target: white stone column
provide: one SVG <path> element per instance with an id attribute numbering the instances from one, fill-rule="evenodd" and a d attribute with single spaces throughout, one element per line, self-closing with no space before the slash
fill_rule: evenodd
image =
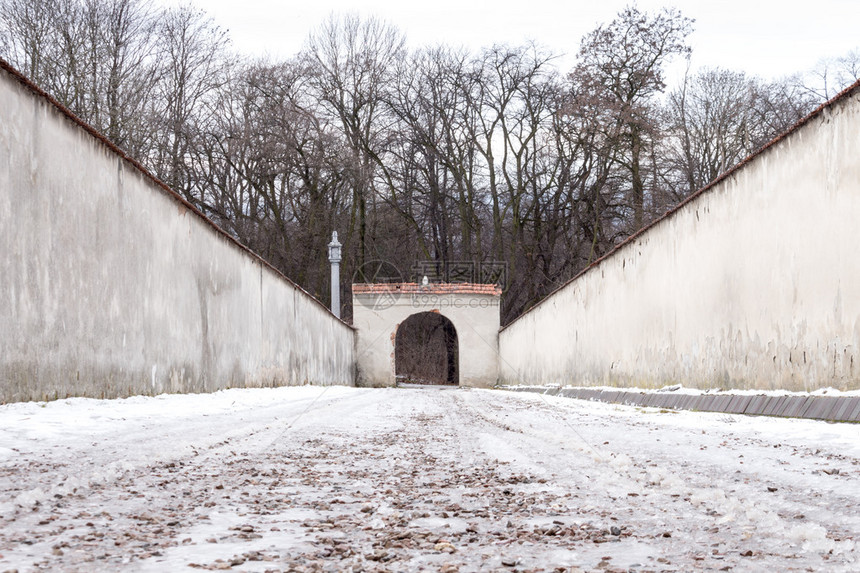
<path id="1" fill-rule="evenodd" d="M 342 245 L 338 242 L 337 233 L 335 230 L 332 235 L 332 241 L 328 244 L 329 256 L 329 260 L 331 264 L 331 309 L 333 314 L 339 319 L 341 315 L 339 270 L 339 264 L 341 260 L 341 249 Z"/>

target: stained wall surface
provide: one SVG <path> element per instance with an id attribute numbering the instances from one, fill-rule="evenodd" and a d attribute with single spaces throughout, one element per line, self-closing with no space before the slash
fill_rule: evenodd
<path id="1" fill-rule="evenodd" d="M 7 67 L 0 65 L 0 402 L 47 399 L 70 396 L 111 397 L 168 392 L 204 392 L 223 388 L 296 384 L 352 384 L 354 379 L 354 332 L 318 302 L 241 246 L 95 134 L 74 120 Z"/>
<path id="2" fill-rule="evenodd" d="M 812 117 L 573 280 L 500 332 L 501 376 L 503 383 L 598 385 L 654 387 L 676 382 L 695 387 L 808 390 L 831 386 L 842 389 L 860 389 L 860 98 L 857 86 L 820 109 Z"/>

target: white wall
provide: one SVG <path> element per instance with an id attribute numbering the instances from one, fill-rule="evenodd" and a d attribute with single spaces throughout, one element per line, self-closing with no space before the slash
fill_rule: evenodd
<path id="1" fill-rule="evenodd" d="M 88 132 L 0 66 L 0 402 L 72 396 L 112 397 L 143 393 L 212 391 L 224 387 L 295 384 L 352 384 L 354 373 L 354 332 L 320 304 L 232 240 L 107 145 Z"/>
<path id="2" fill-rule="evenodd" d="M 715 185 L 572 281 L 500 332 L 502 382 L 655 387 L 676 382 L 695 387 L 812 389 L 826 387 L 860 389 L 860 108 L 860 94 L 855 90 Z"/>

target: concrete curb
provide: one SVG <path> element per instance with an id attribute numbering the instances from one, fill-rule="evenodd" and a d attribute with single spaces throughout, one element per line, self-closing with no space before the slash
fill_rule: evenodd
<path id="1" fill-rule="evenodd" d="M 837 422 L 860 422 L 860 397 L 850 396 L 840 397 L 832 396 L 786 395 L 782 396 L 719 394 L 706 394 L 698 395 L 656 391 L 652 392 L 617 390 L 603 390 L 588 388 L 551 388 L 508 386 L 502 386 L 503 390 L 538 393 L 548 395 L 629 405 L 671 409 L 783 417 L 805 418 Z"/>

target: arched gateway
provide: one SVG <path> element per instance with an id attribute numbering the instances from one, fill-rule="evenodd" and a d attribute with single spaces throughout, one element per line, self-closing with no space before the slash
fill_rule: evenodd
<path id="1" fill-rule="evenodd" d="M 462 283 L 448 284 L 387 283 L 383 284 L 353 284 L 353 325 L 357 330 L 357 382 L 359 386 L 395 386 L 399 367 L 404 380 L 409 380 L 411 370 L 403 364 L 409 363 L 404 356 L 406 330 L 418 323 L 429 325 L 422 330 L 429 338 L 434 328 L 439 331 L 435 344 L 442 344 L 441 350 L 429 353 L 441 362 L 438 366 L 428 365 L 427 371 L 445 372 L 436 381 L 470 387 L 492 387 L 498 380 L 498 333 L 500 325 L 500 303 L 501 289 L 495 285 Z M 428 313 L 438 314 L 445 319 L 436 321 Z M 434 342 L 419 341 L 415 344 L 434 344 Z M 403 328 L 398 342 L 398 329 Z M 398 365 L 398 350 L 401 354 Z M 421 362 L 413 358 L 411 362 Z"/>

